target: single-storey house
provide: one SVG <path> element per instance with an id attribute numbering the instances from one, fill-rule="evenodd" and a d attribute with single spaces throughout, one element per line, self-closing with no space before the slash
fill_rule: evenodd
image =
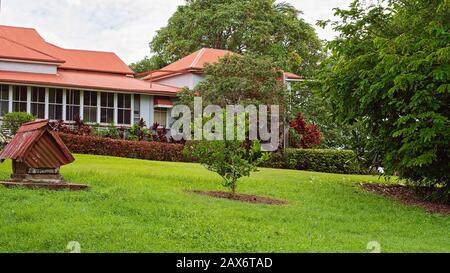
<path id="1" fill-rule="evenodd" d="M 156 122 L 163 125 L 167 125 L 169 121 L 168 111 L 172 106 L 172 101 L 180 88 L 163 84 L 147 82 L 134 77 L 134 73 L 115 53 L 94 51 L 66 49 L 46 42 L 35 29 L 6 26 L 0 25 L 0 117 L 9 112 L 28 112 L 40 119 L 61 120 L 72 122 L 77 115 L 87 122 L 105 125 L 129 126 L 142 117 L 150 125 Z M 154 115 L 161 109 L 166 115 Z"/>
<path id="2" fill-rule="evenodd" d="M 206 63 L 215 63 L 230 51 L 204 48 L 159 70 L 148 72 L 137 76 L 115 53 L 95 51 L 67 49 L 46 42 L 35 29 L 0 25 L 0 118 L 8 112 L 29 112 L 39 119 L 62 120 L 68 123 L 73 122 L 77 116 L 89 123 L 97 123 L 101 125 L 130 126 L 143 118 L 149 126 L 155 123 L 168 127 L 170 123 L 170 111 L 177 93 L 184 87 L 192 88 L 204 78 L 203 68 Z M 284 82 L 301 80 L 301 77 L 291 73 L 285 73 Z"/>

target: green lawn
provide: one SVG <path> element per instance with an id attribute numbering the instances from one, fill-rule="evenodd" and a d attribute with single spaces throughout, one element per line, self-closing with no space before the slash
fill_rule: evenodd
<path id="1" fill-rule="evenodd" d="M 383 252 L 450 252 L 450 217 L 425 213 L 422 209 L 403 205 L 395 201 L 362 191 L 358 186 L 359 182 L 378 181 L 378 177 L 339 175 L 284 170 L 265 169 L 240 183 L 238 189 L 241 193 L 254 194 L 288 200 L 290 204 L 286 206 L 255 205 L 195 195 L 184 192 L 189 189 L 212 190 L 221 190 L 220 178 L 199 165 L 193 164 L 156 162 L 93 156 L 77 155 L 76 162 L 63 168 L 62 172 L 68 181 L 89 184 L 92 188 L 86 192 L 51 192 L 44 190 L 33 190 L 0 188 L 0 252 L 68 252 L 66 246 L 69 241 L 79 241 L 82 252 L 369 252 L 366 248 L 368 241 L 379 241 Z M 6 179 L 10 174 L 11 164 L 7 162 L 1 165 L 0 179 Z"/>

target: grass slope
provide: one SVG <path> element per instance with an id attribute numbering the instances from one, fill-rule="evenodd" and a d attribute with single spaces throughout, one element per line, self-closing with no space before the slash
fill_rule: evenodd
<path id="1" fill-rule="evenodd" d="M 359 182 L 378 181 L 378 177 L 366 176 L 349 176 L 285 170 L 265 169 L 240 182 L 238 190 L 242 193 L 253 194 L 288 200 L 290 204 L 286 206 L 257 205 L 218 199 L 186 193 L 185 189 L 221 190 L 220 178 L 199 165 L 194 164 L 155 162 L 82 155 L 78 155 L 74 164 L 64 167 L 62 171 L 66 179 L 72 182 L 87 183 L 93 187 L 87 192 L 51 192 L 43 190 L 8 189 L 0 187 L 0 252 L 68 252 L 66 246 L 69 241 L 79 241 L 82 252 L 368 252 L 366 246 L 369 241 L 379 241 L 383 252 L 450 252 L 450 217 L 426 214 L 422 209 L 406 206 L 399 203 L 361 190 L 358 186 Z M 0 179 L 6 179 L 10 174 L 11 164 L 7 162 L 1 165 Z"/>

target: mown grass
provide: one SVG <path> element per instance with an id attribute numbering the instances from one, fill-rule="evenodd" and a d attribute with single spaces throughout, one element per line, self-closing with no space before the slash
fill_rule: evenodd
<path id="1" fill-rule="evenodd" d="M 238 189 L 241 193 L 261 195 L 290 201 L 288 206 L 255 205 L 191 194 L 184 190 L 222 190 L 220 177 L 195 164 L 156 162 L 82 155 L 76 155 L 76 162 L 61 169 L 67 181 L 90 184 L 91 188 L 88 192 L 52 192 L 44 190 L 9 189 L 0 187 L 0 252 L 69 252 L 66 248 L 69 241 L 80 242 L 82 252 L 369 252 L 366 247 L 369 241 L 380 242 L 382 252 L 450 252 L 450 216 L 428 214 L 419 208 L 406 206 L 392 200 L 361 190 L 357 183 L 364 182 L 379 182 L 378 177 L 327 174 L 286 170 L 264 169 L 241 182 Z M 0 180 L 10 176 L 11 163 L 7 162 L 1 165 Z"/>

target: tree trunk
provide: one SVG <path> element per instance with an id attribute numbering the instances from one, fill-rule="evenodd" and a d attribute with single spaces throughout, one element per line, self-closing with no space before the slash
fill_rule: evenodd
<path id="1" fill-rule="evenodd" d="M 233 180 L 232 183 L 231 187 L 232 189 L 232 195 L 235 196 L 236 194 L 236 180 Z"/>

